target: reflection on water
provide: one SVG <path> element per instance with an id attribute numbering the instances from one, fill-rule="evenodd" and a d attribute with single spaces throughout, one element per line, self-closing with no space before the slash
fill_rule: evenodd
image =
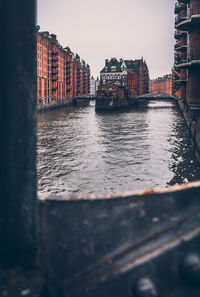
<path id="1" fill-rule="evenodd" d="M 127 112 L 103 113 L 95 113 L 93 101 L 89 107 L 79 108 L 73 107 L 43 114 L 38 116 L 38 194 L 47 192 L 53 194 L 62 192 L 68 196 L 77 196 L 94 193 L 99 194 L 104 194 L 155 187 L 160 187 L 200 179 L 200 163 L 196 160 L 184 121 L 172 102 L 157 102 L 153 101 L 132 109 Z"/>

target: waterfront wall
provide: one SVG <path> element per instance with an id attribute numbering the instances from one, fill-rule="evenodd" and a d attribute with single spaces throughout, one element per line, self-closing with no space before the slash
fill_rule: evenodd
<path id="1" fill-rule="evenodd" d="M 194 147 L 194 150 L 199 158 L 200 155 L 200 110 L 191 110 L 182 100 L 178 100 L 178 105 L 187 125 Z"/>
<path id="2" fill-rule="evenodd" d="M 64 99 L 62 99 L 58 100 L 60 99 L 55 100 L 57 99 L 52 99 L 50 103 L 46 104 L 38 104 L 37 107 L 37 111 L 41 112 L 45 111 L 58 109 L 63 107 L 70 106 L 72 105 L 73 101 L 73 99 L 71 98 L 62 98 Z"/>

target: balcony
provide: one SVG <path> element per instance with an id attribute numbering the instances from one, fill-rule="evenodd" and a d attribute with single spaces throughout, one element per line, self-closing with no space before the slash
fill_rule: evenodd
<path id="1" fill-rule="evenodd" d="M 176 43 L 174 47 L 175 51 L 186 51 L 187 49 L 187 44 L 180 44 Z"/>
<path id="2" fill-rule="evenodd" d="M 178 32 L 177 30 L 174 35 L 174 38 L 177 39 L 182 39 L 180 38 L 186 37 L 187 33 L 188 32 L 182 31 Z"/>
<path id="3" fill-rule="evenodd" d="M 177 29 L 178 27 L 178 25 L 183 22 L 187 20 L 187 17 L 186 16 L 184 17 L 177 16 L 175 19 L 175 24 Z"/>
<path id="4" fill-rule="evenodd" d="M 181 69 L 177 67 L 179 63 L 176 63 L 175 61 L 174 67 L 174 71 L 175 69 L 176 73 L 180 74 L 181 70 Z"/>
<path id="5" fill-rule="evenodd" d="M 200 7 L 194 7 L 196 8 L 192 8 L 190 12 L 190 17 L 185 19 L 185 20 L 180 21 L 182 22 L 175 23 L 176 25 L 175 27 L 180 30 L 188 31 L 189 30 L 193 27 L 194 27 L 198 25 L 199 27 L 200 23 Z"/>
<path id="6" fill-rule="evenodd" d="M 200 67 L 200 49 L 191 49 L 190 52 L 190 58 L 189 58 L 185 60 L 176 61 L 176 65 L 174 65 L 178 68 L 187 68 L 196 67 Z"/>
<path id="7" fill-rule="evenodd" d="M 178 0 L 179 3 L 188 4 L 190 3 L 190 0 Z"/>
<path id="8" fill-rule="evenodd" d="M 176 14 L 180 13 L 181 10 L 186 9 L 187 9 L 187 5 L 185 4 L 176 3 L 175 6 L 174 13 Z"/>
<path id="9" fill-rule="evenodd" d="M 54 63 L 52 66 L 52 69 L 55 68 L 53 69 L 58 68 L 58 64 L 55 65 Z"/>
<path id="10" fill-rule="evenodd" d="M 53 58 L 52 56 L 52 61 L 55 62 L 59 61 L 58 60 L 58 57 L 54 56 Z"/>
<path id="11" fill-rule="evenodd" d="M 183 83 L 187 82 L 187 77 L 184 73 L 184 75 L 179 74 L 178 76 L 177 73 L 174 77 L 174 81 L 178 83 Z"/>
<path id="12" fill-rule="evenodd" d="M 176 81 L 181 84 L 186 84 L 187 82 L 187 78 L 182 78 Z"/>
<path id="13" fill-rule="evenodd" d="M 180 66 L 181 65 L 182 65 L 188 62 L 188 59 L 187 58 L 183 59 L 179 58 L 181 57 L 179 56 L 175 58 L 175 69 L 178 70 L 179 70 Z"/>
<path id="14" fill-rule="evenodd" d="M 58 55 L 58 51 L 54 51 L 56 52 L 52 52 L 52 56 L 57 56 Z"/>

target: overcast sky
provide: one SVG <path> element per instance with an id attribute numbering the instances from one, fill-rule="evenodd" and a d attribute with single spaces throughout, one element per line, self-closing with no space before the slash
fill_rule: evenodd
<path id="1" fill-rule="evenodd" d="M 78 53 L 90 66 L 92 75 L 97 76 L 104 65 L 105 59 L 112 57 L 130 59 L 136 59 L 144 57 L 148 65 L 151 79 L 170 73 L 173 64 L 174 32 L 174 7 L 176 0 L 71 0 L 38 0 L 38 15 L 37 24 L 41 26 L 41 31 L 48 31 L 57 35 L 59 42 L 64 46 L 69 46 L 73 52 Z"/>

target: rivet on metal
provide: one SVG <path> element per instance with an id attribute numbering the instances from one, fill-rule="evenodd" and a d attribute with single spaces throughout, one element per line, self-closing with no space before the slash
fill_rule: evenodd
<path id="1" fill-rule="evenodd" d="M 196 254 L 189 254 L 184 260 L 183 267 L 183 271 L 185 278 L 186 276 L 187 281 L 198 284 L 200 283 L 200 257 Z"/>
<path id="2" fill-rule="evenodd" d="M 135 289 L 136 289 L 136 292 L 137 296 L 142 297 L 154 297 L 158 296 L 156 288 L 154 284 L 150 278 L 143 278 L 138 281 L 138 282 Z"/>

